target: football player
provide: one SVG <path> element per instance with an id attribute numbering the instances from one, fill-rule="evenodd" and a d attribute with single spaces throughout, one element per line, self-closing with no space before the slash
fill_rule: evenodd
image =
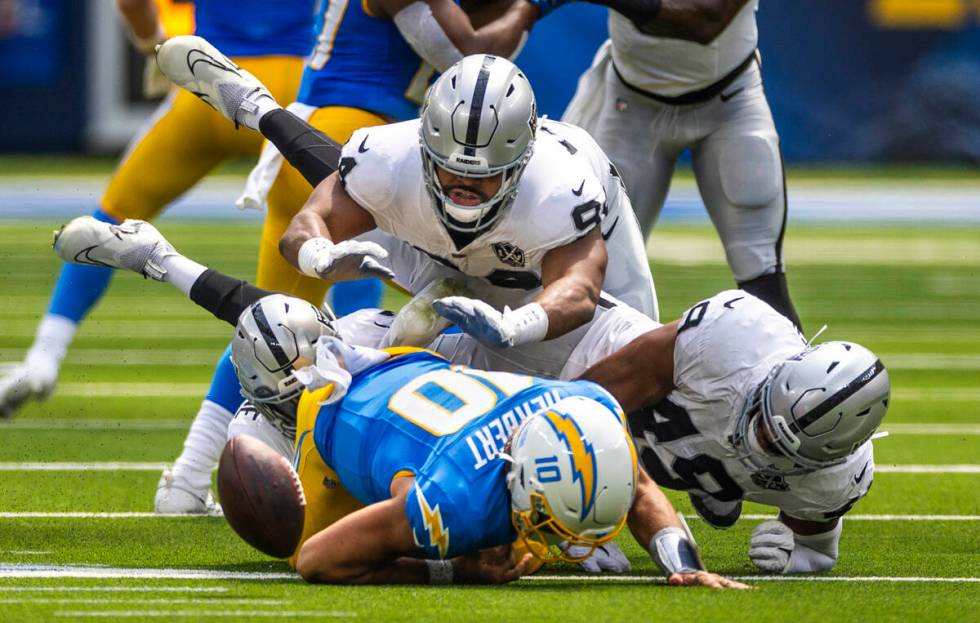
<path id="1" fill-rule="evenodd" d="M 778 136 L 763 89 L 756 17 L 759 0 L 594 0 L 609 7 L 609 40 L 599 49 L 592 67 L 580 78 L 578 89 L 562 119 L 588 129 L 622 174 L 644 233 L 651 231 L 664 204 L 678 156 L 689 149 L 701 197 L 720 236 L 737 286 L 762 299 L 801 327 L 789 294 L 782 253 L 787 211 L 785 180 Z M 543 13 L 565 0 L 539 0 Z"/>
<path id="2" fill-rule="evenodd" d="M 524 0 L 510 3 L 492 3 L 478 11 L 476 28 L 460 7 L 450 0 L 368 0 L 352 3 L 333 1 L 320 1 L 316 21 L 316 44 L 306 65 L 296 99 L 288 108 L 296 117 L 340 144 L 347 141 L 355 129 L 415 118 L 426 89 L 435 75 L 470 52 L 516 53 L 540 11 Z M 301 209 L 313 188 L 300 172 L 284 161 L 272 143 L 266 144 L 239 203 L 242 207 L 267 208 L 260 244 L 256 283 L 262 287 L 290 293 L 315 303 L 322 301 L 330 282 L 298 273 L 279 254 L 278 243 L 292 217 Z M 192 513 L 205 511 L 212 473 L 224 440 L 217 432 L 228 425 L 238 401 L 238 383 L 225 352 L 214 375 L 209 395 L 220 399 L 199 413 L 192 426 L 185 449 L 174 465 L 170 477 L 165 475 L 156 496 L 155 509 L 167 513 Z M 340 314 L 364 307 L 376 307 L 380 301 L 380 280 L 335 283 L 330 301 Z M 233 73 L 237 68 L 222 56 L 210 56 L 207 48 L 195 49 L 195 58 L 187 58 L 188 67 L 205 58 Z"/>
<path id="3" fill-rule="evenodd" d="M 128 221 L 116 227 L 84 216 L 59 230 L 54 247 L 62 258 L 124 268 L 170 283 L 221 319 L 237 322 L 232 356 L 244 393 L 258 411 L 281 425 L 296 424 L 295 460 L 309 507 L 295 567 L 307 581 L 338 583 L 502 582 L 518 578 L 532 558 L 576 560 L 614 538 L 626 522 L 673 584 L 741 588 L 745 586 L 704 571 L 695 546 L 660 490 L 638 467 L 622 411 L 604 389 L 586 381 L 563 382 L 454 366 L 434 353 L 417 349 L 376 350 L 340 341 L 333 323 L 318 309 L 300 299 L 274 294 L 217 273 L 177 253 L 154 228 L 144 221 Z M 511 544 L 517 538 L 531 552 L 517 561 L 505 550 L 473 557 L 478 551 Z M 581 553 L 572 559 L 568 548 L 549 554 L 550 547 L 564 542 Z"/>
<path id="4" fill-rule="evenodd" d="M 128 218 L 151 219 L 226 159 L 258 156 L 262 137 L 248 132 L 238 132 L 191 94 L 177 90 L 168 97 L 127 149 L 93 216 L 114 224 Z M 234 60 L 230 62 L 260 77 L 277 97 L 291 100 L 297 92 L 305 58 L 312 47 L 314 0 L 284 0 L 276 3 L 262 0 L 198 0 L 193 4 L 197 32 L 221 44 Z M 41 321 L 25 362 L 0 380 L 0 416 L 9 417 L 25 400 L 46 398 L 54 389 L 60 366 L 81 321 L 102 296 L 113 274 L 107 267 L 66 265 L 58 278 L 47 313 Z M 190 478 L 203 473 L 199 480 L 181 489 L 173 489 L 174 475 L 167 472 L 161 480 L 162 497 L 156 501 L 156 510 L 178 512 L 187 507 L 188 497 L 201 511 L 215 508 L 209 496 L 198 499 L 189 490 L 207 492 L 214 463 L 210 447 L 224 440 L 226 423 L 238 402 L 236 386 L 229 392 L 212 391 L 202 403 L 198 415 L 201 423 L 192 430 L 176 470 L 179 481 L 182 467 Z M 164 38 L 154 0 L 118 0 L 136 46 L 149 56 Z M 261 284 L 286 289 L 290 283 L 268 280 L 260 267 Z"/>
<path id="5" fill-rule="evenodd" d="M 888 410 L 890 379 L 881 361 L 865 347 L 849 342 L 828 342 L 813 346 L 806 342 L 791 322 L 761 300 L 742 290 L 729 290 L 696 304 L 676 321 L 647 332 L 587 370 L 582 376 L 605 386 L 630 414 L 629 423 L 643 466 L 659 485 L 687 491 L 696 510 L 712 527 L 727 528 L 739 519 L 743 499 L 776 507 L 780 517 L 761 523 L 752 533 L 748 555 L 760 570 L 776 573 L 816 572 L 831 569 L 836 562 L 843 515 L 870 490 L 874 472 L 872 437 Z"/>

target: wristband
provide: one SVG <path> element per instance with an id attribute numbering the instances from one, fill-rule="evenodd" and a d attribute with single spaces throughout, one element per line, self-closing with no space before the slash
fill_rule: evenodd
<path id="1" fill-rule="evenodd" d="M 655 534 L 649 543 L 648 550 L 653 560 L 667 577 L 675 573 L 691 573 L 705 570 L 697 553 L 696 546 L 683 529 L 675 527 L 668 527 L 662 529 Z"/>
<path id="2" fill-rule="evenodd" d="M 435 585 L 447 585 L 453 583 L 454 570 L 452 562 L 448 560 L 425 560 L 429 573 L 429 583 Z"/>
<path id="3" fill-rule="evenodd" d="M 547 334 L 549 323 L 548 315 L 539 303 L 531 303 L 514 310 L 505 309 L 504 316 L 513 328 L 513 345 L 519 345 L 543 340 Z"/>
<path id="4" fill-rule="evenodd" d="M 298 253 L 298 265 L 301 272 L 309 276 L 320 279 L 320 275 L 315 271 L 316 259 L 323 253 L 328 253 L 334 245 L 331 241 L 323 237 L 312 237 L 302 244 Z"/>

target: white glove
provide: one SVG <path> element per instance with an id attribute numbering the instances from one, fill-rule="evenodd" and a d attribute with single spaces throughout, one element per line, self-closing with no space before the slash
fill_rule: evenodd
<path id="1" fill-rule="evenodd" d="M 309 239 L 301 246 L 298 256 L 299 270 L 310 276 L 333 281 L 349 281 L 371 276 L 389 279 L 394 277 L 393 271 L 381 264 L 379 260 L 385 260 L 388 255 L 387 251 L 376 243 L 364 241 L 348 240 L 335 244 L 326 238 L 318 237 Z"/>
<path id="2" fill-rule="evenodd" d="M 457 325 L 466 333 L 483 343 L 493 346 L 503 348 L 542 340 L 548 332 L 548 315 L 538 303 L 531 303 L 514 310 L 505 307 L 503 314 L 483 301 L 460 296 L 451 296 L 435 300 L 432 307 L 441 315 Z"/>
<path id="3" fill-rule="evenodd" d="M 756 527 L 753 531 L 750 541 L 749 557 L 758 569 L 768 573 L 784 573 L 789 565 L 790 558 L 795 547 L 794 533 L 787 525 L 778 520 L 767 520 Z"/>
<path id="4" fill-rule="evenodd" d="M 331 384 L 335 388 L 322 404 L 332 404 L 345 396 L 354 376 L 375 365 L 389 359 L 389 354 L 370 348 L 351 345 L 333 336 L 323 336 L 317 342 L 315 364 L 296 370 L 292 374 L 311 392 Z"/>
<path id="5" fill-rule="evenodd" d="M 582 569 L 589 573 L 600 573 L 604 572 L 615 573 L 628 573 L 631 568 L 629 560 L 615 542 L 609 542 L 596 548 L 590 556 L 579 563 Z M 578 557 L 584 554 L 588 548 L 582 546 L 574 545 L 567 548 L 567 553 L 572 557 Z"/>
<path id="6" fill-rule="evenodd" d="M 405 346 L 423 347 L 427 345 L 451 324 L 447 319 L 439 315 L 433 308 L 433 301 L 443 297 L 472 294 L 468 288 L 453 278 L 441 278 L 432 281 L 416 294 L 398 313 L 381 343 L 380 347 Z"/>

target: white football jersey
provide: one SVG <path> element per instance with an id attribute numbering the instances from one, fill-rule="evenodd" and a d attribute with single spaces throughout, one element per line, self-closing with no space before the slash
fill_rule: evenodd
<path id="1" fill-rule="evenodd" d="M 533 299 L 541 285 L 541 264 L 546 252 L 573 242 L 601 223 L 608 210 L 604 185 L 610 175 L 608 161 L 596 172 L 592 150 L 599 150 L 591 138 L 572 143 L 569 136 L 582 130 L 543 119 L 534 142 L 533 154 L 521 178 L 515 200 L 509 209 L 489 228 L 464 247 L 458 248 L 439 218 L 424 181 L 419 138 L 419 119 L 357 130 L 343 149 L 339 171 L 349 196 L 373 216 L 378 228 L 417 248 L 440 263 L 479 280 L 479 297 L 497 307 L 520 305 Z M 644 252 L 612 269 L 615 274 L 650 272 Z M 617 225 L 621 235 L 629 235 L 630 224 L 637 239 L 642 238 L 630 208 L 628 221 Z M 638 283 L 622 278 L 619 287 L 608 291 L 617 297 L 621 288 L 627 301 Z M 653 299 L 651 279 L 648 298 Z"/>
<path id="2" fill-rule="evenodd" d="M 749 394 L 769 373 L 772 367 L 806 348 L 806 342 L 790 321 L 757 298 L 741 290 L 727 290 L 693 307 L 682 316 L 674 349 L 674 390 L 658 404 L 630 415 L 630 427 L 645 468 L 659 485 L 677 489 L 701 491 L 723 501 L 746 500 L 777 507 L 790 516 L 810 521 L 826 521 L 845 513 L 870 487 L 874 470 L 872 443 L 868 441 L 842 464 L 804 474 L 766 478 L 737 459 L 730 439 L 736 420 Z"/>
<path id="3" fill-rule="evenodd" d="M 644 34 L 630 19 L 615 11 L 609 11 L 609 30 L 612 43 L 612 56 L 617 70 L 626 82 L 637 88 L 667 97 L 674 97 L 708 87 L 732 71 L 757 48 L 758 34 L 755 14 L 758 8 L 758 0 L 751 0 L 742 7 L 722 33 L 705 46 L 693 41 Z"/>

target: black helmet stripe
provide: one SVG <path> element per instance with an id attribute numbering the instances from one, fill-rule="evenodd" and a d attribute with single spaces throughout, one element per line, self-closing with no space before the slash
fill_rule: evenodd
<path id="1" fill-rule="evenodd" d="M 281 369 L 285 368 L 291 364 L 292 360 L 282 348 L 277 337 L 268 321 L 263 309 L 263 302 L 259 301 L 252 307 L 254 320 L 267 346 Z"/>
<path id="2" fill-rule="evenodd" d="M 484 58 L 476 83 L 471 103 L 470 111 L 465 140 L 464 154 L 471 156 L 475 155 L 475 149 L 479 136 L 479 131 L 483 105 L 489 80 L 489 69 L 496 57 L 487 54 Z"/>
<path id="3" fill-rule="evenodd" d="M 800 432 L 847 399 L 865 386 L 885 369 L 879 358 L 875 363 L 835 393 L 802 417 L 790 423 L 790 428 L 795 432 Z"/>

